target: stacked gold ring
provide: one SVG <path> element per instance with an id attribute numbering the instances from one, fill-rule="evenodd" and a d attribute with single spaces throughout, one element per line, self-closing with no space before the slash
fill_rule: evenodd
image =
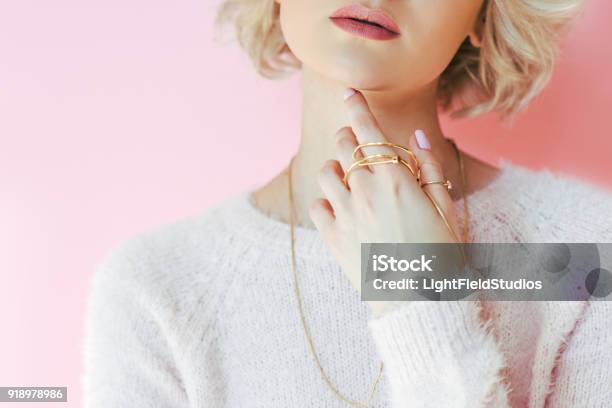
<path id="1" fill-rule="evenodd" d="M 390 142 L 372 142 L 370 143 L 360 144 L 353 151 L 352 157 L 355 161 L 346 171 L 343 181 L 345 186 L 348 188 L 348 180 L 352 171 L 359 167 L 372 165 L 393 163 L 394 164 L 401 164 L 408 168 L 410 172 L 418 178 L 418 172 L 419 164 L 417 159 L 413 152 L 406 147 Z M 382 154 L 371 155 L 360 158 L 357 156 L 361 149 L 368 147 L 374 147 L 376 146 L 387 146 L 399 149 L 407 153 L 413 163 L 410 163 L 398 155 Z"/>

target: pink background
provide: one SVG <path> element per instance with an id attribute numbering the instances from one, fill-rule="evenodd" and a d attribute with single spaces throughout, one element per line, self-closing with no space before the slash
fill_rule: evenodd
<path id="1" fill-rule="evenodd" d="M 0 386 L 68 385 L 70 406 L 80 406 L 82 365 L 81 352 L 86 295 L 94 265 L 118 242 L 140 232 L 201 211 L 231 194 L 265 181 L 285 165 L 298 140 L 298 77 L 281 83 L 259 79 L 237 47 L 223 46 L 212 41 L 212 20 L 215 4 L 208 1 L 130 0 L 81 1 L 73 0 L 39 1 L 21 0 L 0 3 L 0 296 Z M 612 187 L 612 138 L 608 135 L 612 90 L 612 49 L 607 42 L 611 35 L 612 5 L 606 0 L 591 0 L 583 18 L 565 43 L 562 60 L 551 86 L 511 128 L 503 127 L 493 117 L 447 124 L 446 129 L 466 149 L 491 162 L 501 155 L 532 168 L 547 167 Z"/>

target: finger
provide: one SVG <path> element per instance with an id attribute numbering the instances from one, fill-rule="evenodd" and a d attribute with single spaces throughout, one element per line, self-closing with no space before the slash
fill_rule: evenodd
<path id="1" fill-rule="evenodd" d="M 425 133 L 421 130 L 416 130 L 409 140 L 409 144 L 410 148 L 414 153 L 419 163 L 420 168 L 421 184 L 428 182 L 442 181 L 443 182 L 447 180 L 443 172 L 442 166 L 438 160 L 433 154 L 429 141 Z M 447 187 L 442 184 L 429 184 L 422 187 L 423 191 L 429 194 L 430 198 L 436 202 L 454 231 L 457 233 L 457 223 L 454 204 L 450 195 Z"/>
<path id="2" fill-rule="evenodd" d="M 334 223 L 335 219 L 332 206 L 327 199 L 322 198 L 318 198 L 313 202 L 309 208 L 309 214 L 312 221 L 321 234 L 326 235 L 331 229 Z"/>
<path id="3" fill-rule="evenodd" d="M 336 154 L 345 174 L 347 172 L 351 173 L 346 178 L 348 190 L 359 188 L 366 185 L 366 178 L 372 174 L 370 166 L 356 166 L 351 169 L 351 167 L 355 162 L 363 157 L 359 150 L 356 154 L 356 159 L 353 159 L 353 153 L 357 145 L 357 143 L 355 135 L 350 127 L 343 127 L 336 133 Z"/>
<path id="4" fill-rule="evenodd" d="M 370 109 L 363 95 L 357 90 L 349 89 L 345 95 L 345 105 L 347 106 L 350 125 L 355 133 L 357 140 L 359 144 L 383 142 L 387 141 L 378 123 Z M 384 146 L 378 146 L 374 147 L 367 147 L 362 149 L 364 155 L 383 154 L 395 154 L 391 148 Z"/>
<path id="5" fill-rule="evenodd" d="M 350 192 L 345 186 L 343 182 L 344 173 L 338 161 L 334 160 L 328 160 L 320 170 L 318 176 L 318 181 L 322 191 L 334 210 L 334 211 L 337 216 L 338 211 L 342 211 L 346 206 L 350 197 Z"/>
<path id="6" fill-rule="evenodd" d="M 352 157 L 354 151 L 357 146 L 357 139 L 351 127 L 346 126 L 340 129 L 336 133 L 336 143 L 335 150 L 336 156 L 345 172 L 355 160 Z M 363 158 L 361 152 L 357 152 L 358 158 Z M 363 167 L 363 169 L 367 171 L 369 167 Z"/>

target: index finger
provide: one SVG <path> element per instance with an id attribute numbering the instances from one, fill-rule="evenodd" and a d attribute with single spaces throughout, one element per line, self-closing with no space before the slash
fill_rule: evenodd
<path id="1" fill-rule="evenodd" d="M 356 137 L 359 144 L 382 142 L 386 142 L 387 140 L 361 92 L 349 88 L 345 95 L 345 104 L 348 109 L 348 114 L 350 125 Z M 394 154 L 393 149 L 383 146 L 378 146 L 365 148 L 368 154 Z"/>

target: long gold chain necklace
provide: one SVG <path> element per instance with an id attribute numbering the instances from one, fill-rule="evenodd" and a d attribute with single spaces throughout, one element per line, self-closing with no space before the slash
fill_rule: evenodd
<path id="1" fill-rule="evenodd" d="M 470 224 L 470 215 L 467 197 L 467 189 L 468 187 L 464 161 L 463 156 L 460 151 L 453 139 L 447 139 L 450 143 L 454 149 L 459 165 L 461 179 L 462 197 L 464 214 L 463 225 L 463 242 L 468 244 L 469 240 L 470 234 L 469 228 Z"/>
<path id="2" fill-rule="evenodd" d="M 346 396 L 335 386 L 330 378 L 324 370 L 318 355 L 314 347 L 314 343 L 305 316 L 297 272 L 297 268 L 295 250 L 295 214 L 292 177 L 293 157 L 288 165 L 288 190 L 289 208 L 291 251 L 291 262 L 294 284 L 294 288 L 302 326 L 307 340 L 308 346 L 317 367 L 324 381 L 336 397 L 352 406 L 363 408 L 369 407 L 376 394 L 377 388 L 382 376 L 385 365 L 381 362 L 377 376 L 371 388 L 368 399 L 365 401 L 354 400 Z M 463 157 L 453 140 L 447 139 L 453 147 L 456 153 L 461 175 L 464 215 L 464 242 L 467 242 L 469 235 L 468 231 L 469 225 L 469 215 L 466 190 L 467 185 L 464 167 Z"/>

